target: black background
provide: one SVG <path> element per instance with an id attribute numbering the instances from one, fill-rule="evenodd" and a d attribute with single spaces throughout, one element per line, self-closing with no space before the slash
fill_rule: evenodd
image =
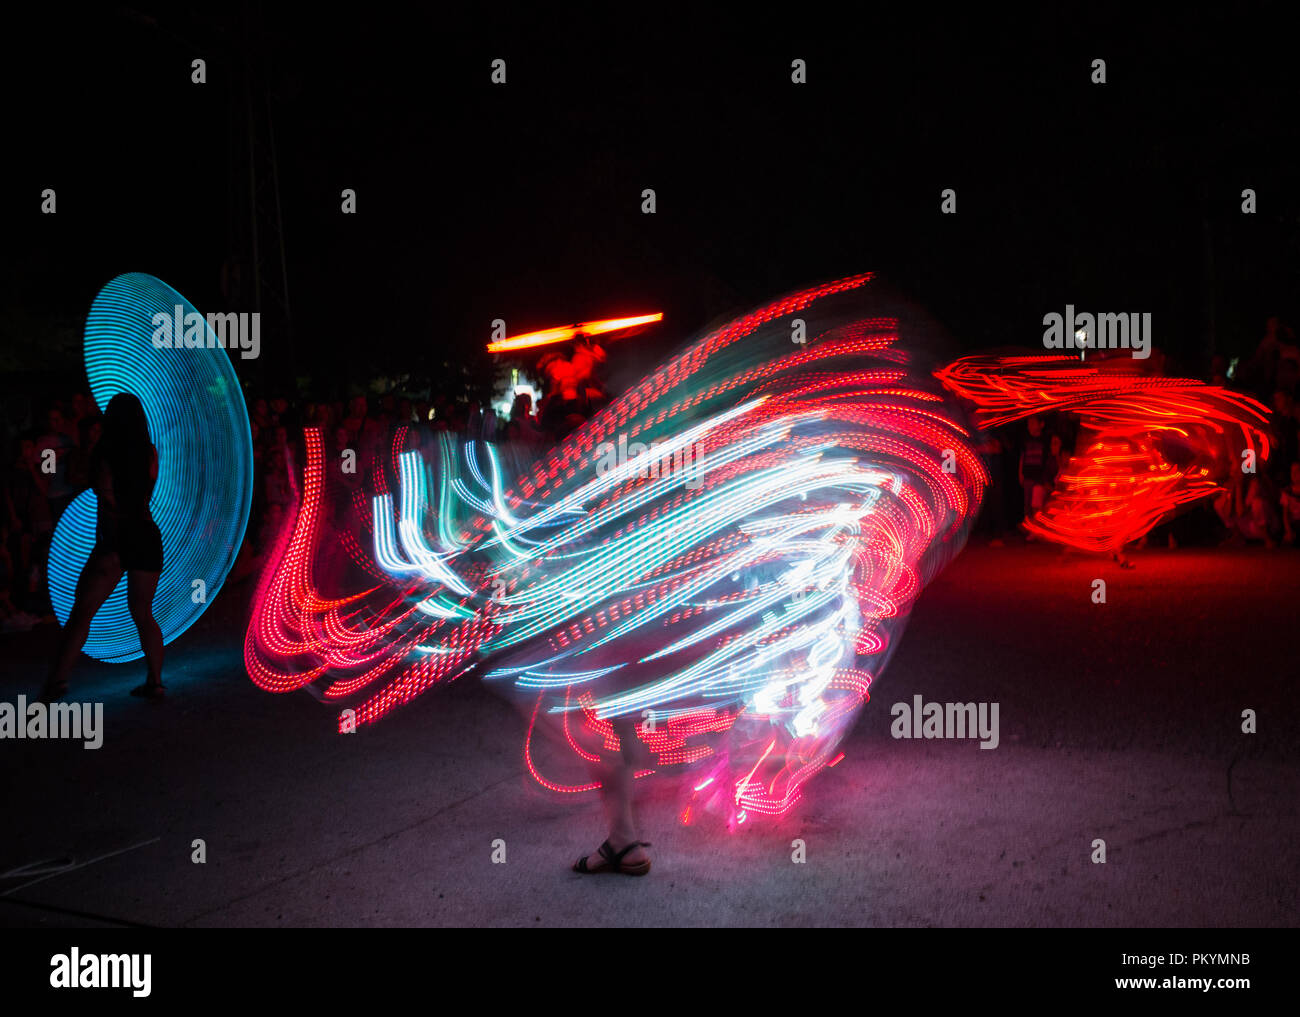
<path id="1" fill-rule="evenodd" d="M 3 341 L 17 372 L 80 374 L 79 327 L 97 289 L 123 270 L 158 274 L 202 309 L 252 310 L 251 295 L 223 296 L 222 265 L 248 261 L 247 102 L 270 109 L 275 131 L 293 329 L 264 318 L 262 359 L 237 365 L 252 389 L 264 391 L 299 376 L 313 393 L 342 395 L 364 378 L 402 372 L 425 384 L 481 357 L 491 318 L 505 318 L 510 332 L 662 308 L 666 325 L 636 342 L 648 363 L 706 324 L 798 286 L 874 269 L 929 308 L 966 348 L 1039 344 L 1048 311 L 1152 311 L 1155 341 L 1183 372 L 1203 373 L 1211 351 L 1249 355 L 1271 313 L 1294 319 L 1300 209 L 1295 192 L 1297 47 L 1279 5 L 1167 14 L 1102 9 L 904 14 L 898 6 L 741 8 L 730 14 L 637 7 L 625 15 L 506 11 L 495 4 L 404 11 L 232 6 L 44 8 L 11 24 L 4 69 L 7 116 Z M 39 214 L 43 187 L 58 191 L 58 215 Z M 342 188 L 357 190 L 358 215 L 340 214 Z M 792 58 L 808 61 L 808 85 L 790 83 Z M 1258 191 L 1258 215 L 1240 213 L 1242 188 Z M 956 189 L 958 214 L 940 215 L 940 191 Z M 658 214 L 640 214 L 642 188 L 657 190 Z M 490 61 L 507 60 L 508 85 L 490 83 Z M 207 59 L 207 85 L 190 83 L 193 58 Z M 1091 84 L 1091 60 L 1107 60 L 1107 84 Z"/>

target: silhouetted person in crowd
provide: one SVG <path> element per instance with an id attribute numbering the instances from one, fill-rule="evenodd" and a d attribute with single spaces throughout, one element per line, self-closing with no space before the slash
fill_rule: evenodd
<path id="1" fill-rule="evenodd" d="M 71 428 L 61 409 L 56 406 L 50 409 L 47 415 L 48 426 L 38 442 L 38 453 L 42 460 L 42 471 L 48 473 L 47 494 L 53 519 L 56 524 L 62 513 L 71 502 L 77 493 L 72 484 L 70 476 L 72 454 L 76 448 L 76 442 L 70 433 Z M 53 465 L 53 469 L 47 471 L 44 462 L 48 459 Z"/>
<path id="2" fill-rule="evenodd" d="M 1236 475 L 1231 488 L 1216 497 L 1214 506 L 1228 532 L 1225 544 L 1241 545 L 1253 540 L 1262 540 L 1268 548 L 1276 547 L 1274 534 L 1281 528 L 1277 498 L 1266 474 L 1252 476 Z"/>
<path id="3" fill-rule="evenodd" d="M 1269 460 L 1270 477 L 1279 488 L 1289 482 L 1289 465 L 1300 458 L 1300 434 L 1297 430 L 1293 414 L 1294 408 L 1294 398 L 1289 390 L 1279 389 L 1273 394 L 1273 413 L 1271 419 L 1271 431 L 1275 443 L 1274 450 Z"/>
<path id="4" fill-rule="evenodd" d="M 532 396 L 526 392 L 520 392 L 515 395 L 506 429 L 506 439 L 531 446 L 541 444 L 544 437 L 532 413 Z"/>
<path id="5" fill-rule="evenodd" d="M 1023 518 L 1027 520 L 1043 506 L 1048 489 L 1046 477 L 1048 465 L 1048 446 L 1042 418 L 1034 416 L 1027 419 L 1027 434 L 1023 441 L 1019 464 L 1019 478 L 1023 493 Z"/>
<path id="6" fill-rule="evenodd" d="M 1280 511 L 1283 527 L 1283 539 L 1289 546 L 1296 542 L 1296 532 L 1300 525 L 1300 462 L 1292 461 L 1289 465 L 1289 481 L 1280 494 Z"/>

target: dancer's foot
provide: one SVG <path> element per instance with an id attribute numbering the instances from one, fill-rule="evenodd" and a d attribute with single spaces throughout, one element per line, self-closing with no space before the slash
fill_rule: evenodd
<path id="1" fill-rule="evenodd" d="M 146 698 L 157 701 L 165 698 L 165 686 L 159 681 L 147 681 L 147 682 L 132 689 L 130 693 L 133 697 L 137 697 Z"/>
<path id="2" fill-rule="evenodd" d="M 67 695 L 69 688 L 66 680 L 56 681 L 47 680 L 43 686 L 38 696 L 38 701 L 47 705 L 61 699 Z"/>
<path id="3" fill-rule="evenodd" d="M 573 866 L 573 871 L 586 874 L 595 874 L 608 872 L 639 876 L 647 874 L 651 866 L 650 858 L 642 848 L 650 846 L 649 842 L 632 841 L 616 848 L 610 840 L 606 840 L 595 854 L 582 857 Z"/>

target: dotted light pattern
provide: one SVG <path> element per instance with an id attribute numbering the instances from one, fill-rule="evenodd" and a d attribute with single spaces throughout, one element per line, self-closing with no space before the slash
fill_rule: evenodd
<path id="1" fill-rule="evenodd" d="M 102 411 L 117 392 L 131 392 L 141 400 L 159 457 L 158 476 L 149 507 L 162 534 L 164 565 L 152 608 L 167 644 L 196 621 L 220 589 L 238 553 L 248 521 L 252 495 L 252 441 L 245 401 L 228 355 L 204 320 L 202 348 L 156 348 L 154 314 L 198 313 L 186 299 L 155 276 L 133 272 L 114 278 L 94 299 L 85 327 L 85 365 L 92 395 Z M 78 496 L 61 517 L 53 539 L 49 567 L 50 596 L 58 619 L 65 624 L 72 607 L 76 583 L 95 543 L 96 495 L 89 489 Z M 94 618 L 84 653 L 110 663 L 141 658 L 139 638 L 127 608 L 125 576 Z"/>
<path id="2" fill-rule="evenodd" d="M 1100 357 L 1084 365 L 1073 357 L 984 355 L 963 358 L 935 373 L 946 387 L 977 406 L 976 421 L 988 428 L 1053 411 L 1075 416 L 1084 430 L 1077 450 L 1068 460 L 1043 508 L 1025 521 L 1024 529 L 1043 538 L 1091 552 L 1114 553 L 1172 515 L 1181 506 L 1221 492 L 1242 469 L 1244 451 L 1260 463 L 1269 456 L 1268 408 L 1250 397 L 1191 379 L 1167 378 L 1145 373 L 1144 365 L 1128 356 Z"/>
<path id="3" fill-rule="evenodd" d="M 698 341 L 600 413 L 512 482 L 493 447 L 441 439 L 432 463 L 415 447 L 379 459 L 364 539 L 387 581 L 359 592 L 331 590 L 323 564 L 340 543 L 321 524 L 330 477 L 319 432 L 309 430 L 301 505 L 262 581 L 245 644 L 248 673 L 265 690 L 284 691 L 312 685 L 324 699 L 361 698 L 340 720 L 340 730 L 370 723 L 434 685 L 474 669 L 527 704 L 526 766 L 541 785 L 559 792 L 587 792 L 599 784 L 566 782 L 543 772 L 532 746 L 537 725 L 549 723 L 579 762 L 624 750 L 623 738 L 635 737 L 648 760 L 638 777 L 670 769 L 686 775 L 685 821 L 708 809 L 734 824 L 791 809 L 809 778 L 841 757 L 835 751 L 883 668 L 920 589 L 960 548 L 989 478 L 971 440 L 932 378 L 899 345 L 899 318 L 884 314 L 864 274 L 805 290 L 755 311 Z M 619 454 L 633 445 L 649 447 L 640 457 Z"/>

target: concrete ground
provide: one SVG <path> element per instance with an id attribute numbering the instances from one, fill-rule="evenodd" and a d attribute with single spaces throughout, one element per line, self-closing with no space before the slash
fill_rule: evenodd
<path id="1" fill-rule="evenodd" d="M 1293 926 L 1297 924 L 1300 784 L 1293 691 L 1300 612 L 1300 552 L 1256 549 L 1144 551 L 1132 572 L 1045 546 L 972 547 L 924 594 L 838 765 L 815 780 L 801 806 L 779 823 L 727 833 L 709 825 L 681 827 L 672 795 L 653 792 L 642 811 L 655 868 L 647 879 L 579 877 L 567 866 L 603 838 L 596 799 L 558 800 L 541 792 L 523 771 L 521 717 L 474 681 L 431 692 L 373 728 L 346 738 L 333 733 L 333 713 L 304 693 L 276 697 L 255 688 L 243 672 L 240 648 L 247 590 L 227 589 L 202 621 L 168 649 L 169 702 L 155 705 L 127 697 L 139 666 L 83 663 L 74 676 L 73 698 L 103 699 L 107 735 L 97 752 L 64 742 L 0 741 L 0 925 L 26 926 L 147 924 L 169 926 L 665 925 L 1060 926 Z M 889 707 L 917 694 L 927 701 L 998 702 L 1002 741 L 992 752 L 971 741 L 894 740 Z M 35 694 L 54 633 L 47 627 L 1 640 L 0 701 Z M 1244 709 L 1257 711 L 1258 734 L 1240 733 Z M 1107 603 L 1090 599 L 1095 578 L 1107 581 Z M 1094 839 L 1106 841 L 1106 864 L 1091 862 Z M 206 864 L 191 862 L 193 840 L 206 842 Z M 490 861 L 496 838 L 505 840 L 507 863 Z M 806 843 L 806 863 L 790 860 L 795 838 Z"/>

